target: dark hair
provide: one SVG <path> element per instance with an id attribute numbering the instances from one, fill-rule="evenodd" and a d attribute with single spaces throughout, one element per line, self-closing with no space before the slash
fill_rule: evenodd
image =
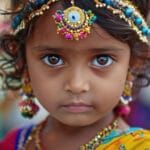
<path id="1" fill-rule="evenodd" d="M 95 5 L 94 1 L 88 0 L 76 0 L 75 2 L 77 6 L 86 10 L 91 9 L 94 14 L 98 17 L 97 20 L 97 24 L 99 25 L 115 38 L 126 43 L 130 46 L 131 51 L 131 55 L 138 59 L 143 60 L 144 60 L 144 63 L 142 69 L 138 70 L 136 68 L 131 69 L 136 78 L 136 82 L 133 84 L 140 87 L 143 86 L 148 86 L 150 83 L 150 79 L 147 75 L 148 67 L 150 67 L 150 48 L 148 44 L 146 44 L 139 40 L 139 38 L 136 33 L 125 21 L 120 19 L 117 15 L 113 15 L 110 11 L 104 8 L 98 9 L 95 6 Z M 25 29 L 20 31 L 17 35 L 7 34 L 3 34 L 0 39 L 0 42 L 1 48 L 5 52 L 10 56 L 11 56 L 9 60 L 5 57 L 4 57 L 0 60 L 3 62 L 0 67 L 1 69 L 4 73 L 6 77 L 5 83 L 6 83 L 5 87 L 9 89 L 18 89 L 22 86 L 19 84 L 21 80 L 22 74 L 26 66 L 25 51 L 26 47 L 25 43 L 26 39 L 30 33 L 33 26 L 37 18 L 36 18 L 29 22 L 29 23 Z M 142 15 L 146 18 L 146 17 L 148 13 L 148 0 L 131 0 L 137 8 L 141 11 Z M 26 6 L 26 1 L 20 0 L 12 0 L 12 10 L 14 10 L 10 13 L 6 13 L 4 14 L 9 14 L 13 16 L 20 10 L 16 9 L 21 2 L 23 8 L 27 7 Z M 63 0 L 62 3 L 63 7 L 67 7 L 71 5 L 70 4 L 68 0 Z M 6 71 L 7 69 L 12 67 L 13 69 L 14 67 L 14 71 Z M 28 14 L 27 10 L 25 13 Z M 142 81 L 146 81 L 146 83 L 144 82 Z M 11 62 L 11 65 L 7 65 L 10 64 Z"/>

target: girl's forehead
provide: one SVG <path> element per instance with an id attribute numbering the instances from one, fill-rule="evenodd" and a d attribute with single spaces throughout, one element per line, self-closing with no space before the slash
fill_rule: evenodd
<path id="1" fill-rule="evenodd" d="M 39 17 L 35 23 L 34 27 L 31 34 L 30 35 L 28 41 L 30 41 L 31 44 L 37 45 L 39 44 L 55 46 L 67 46 L 71 48 L 73 47 L 71 46 L 80 46 L 81 48 L 88 47 L 90 48 L 95 47 L 95 48 L 108 46 L 108 47 L 116 45 L 121 48 L 123 47 L 128 48 L 128 45 L 116 39 L 112 36 L 106 31 L 98 25 L 99 24 L 94 23 L 91 28 L 91 32 L 88 36 L 87 38 L 78 40 L 66 40 L 62 35 L 58 35 L 57 32 L 57 26 L 53 17 L 57 10 L 62 9 L 63 9 L 59 2 L 58 4 L 53 5 L 53 6 L 50 10 L 46 11 L 43 15 Z"/>

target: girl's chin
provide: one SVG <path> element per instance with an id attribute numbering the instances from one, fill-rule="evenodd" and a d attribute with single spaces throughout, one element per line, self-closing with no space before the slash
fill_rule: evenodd
<path id="1" fill-rule="evenodd" d="M 61 119 L 57 118 L 57 120 L 55 117 L 55 121 L 59 123 L 60 124 L 71 127 L 83 127 L 92 125 L 96 123 L 97 121 L 98 120 L 94 120 L 90 118 L 89 119 L 87 118 L 85 119 L 81 118 L 77 117 L 79 118 L 75 117 L 73 117 L 70 119 L 71 118 L 65 119 L 67 118 L 62 119 L 61 117 Z"/>

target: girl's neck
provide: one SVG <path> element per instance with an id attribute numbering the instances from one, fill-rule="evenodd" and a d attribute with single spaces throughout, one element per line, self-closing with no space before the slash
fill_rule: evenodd
<path id="1" fill-rule="evenodd" d="M 42 141 L 45 148 L 51 146 L 51 149 L 55 147 L 56 145 L 62 149 L 67 150 L 67 148 L 70 149 L 74 150 L 79 149 L 80 146 L 85 144 L 86 143 L 100 131 L 107 127 L 111 123 L 116 119 L 113 113 L 110 113 L 105 117 L 97 122 L 91 125 L 82 127 L 71 127 L 61 123 L 54 119 L 50 117 L 49 117 L 46 125 L 45 128 L 44 127 L 41 137 L 42 135 Z M 118 118 L 118 125 L 119 129 L 123 130 L 127 128 L 128 126 L 128 125 L 124 123 L 124 121 L 120 118 Z M 72 143 L 72 142 L 74 143 L 73 145 L 77 145 L 75 147 L 71 147 L 72 145 L 73 144 L 67 144 L 67 147 L 64 147 L 66 146 L 65 143 Z M 63 144 L 64 142 L 64 145 Z"/>
<path id="2" fill-rule="evenodd" d="M 50 116 L 49 115 L 48 120 L 44 130 L 43 129 L 43 133 L 47 134 L 55 131 L 59 132 L 59 134 L 67 134 L 65 135 L 70 134 L 68 135 L 72 134 L 77 133 L 80 131 L 80 132 L 84 132 L 88 131 L 88 133 L 91 129 L 93 132 L 93 128 L 95 131 L 99 131 L 106 127 L 112 122 L 116 119 L 116 118 L 113 113 L 108 114 L 107 116 L 100 120 L 90 125 L 86 126 L 69 126 L 60 122 L 56 120 Z"/>

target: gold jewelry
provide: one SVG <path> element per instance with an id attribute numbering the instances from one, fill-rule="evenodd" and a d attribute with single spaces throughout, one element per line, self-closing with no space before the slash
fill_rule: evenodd
<path id="1" fill-rule="evenodd" d="M 101 131 L 97 133 L 97 135 L 88 142 L 89 143 L 82 146 L 80 146 L 80 150 L 95 150 L 97 146 L 98 146 L 103 142 L 101 141 L 105 140 L 106 136 L 108 136 L 112 130 L 113 130 L 117 129 L 118 125 L 118 121 L 116 119 L 114 122 L 107 127 L 102 130 Z"/>
<path id="2" fill-rule="evenodd" d="M 22 100 L 19 104 L 19 109 L 23 117 L 27 118 L 31 118 L 30 119 L 34 116 L 36 115 L 39 110 L 39 106 L 36 103 L 34 99 L 35 98 L 33 94 L 33 91 L 31 83 L 29 79 L 29 76 L 27 71 L 24 71 L 22 81 L 22 85 L 21 94 L 23 101 Z"/>
<path id="3" fill-rule="evenodd" d="M 150 29 L 147 24 L 141 13 L 139 11 L 134 4 L 133 4 L 128 0 L 94 0 L 95 3 L 97 8 L 105 8 L 112 12 L 113 14 L 118 16 L 126 22 L 127 22 L 130 27 L 136 32 L 139 37 L 140 40 L 145 43 L 148 43 L 148 36 L 150 36 Z M 64 20 L 67 24 L 67 25 L 63 23 L 59 25 L 56 18 L 56 23 L 59 27 L 63 26 L 68 28 L 65 29 L 60 31 L 58 28 L 58 33 L 62 32 L 62 34 L 66 35 L 67 39 L 77 39 L 75 40 L 81 39 L 87 36 L 90 32 L 90 26 L 95 22 L 96 18 L 96 17 L 89 16 L 87 11 L 86 13 L 86 11 L 74 6 L 74 1 L 71 1 L 72 7 L 65 12 L 65 14 L 67 14 L 64 18 Z M 27 4 L 26 8 L 23 7 L 19 12 L 13 19 L 11 25 L 14 30 L 13 34 L 15 35 L 21 31 L 21 30 L 25 29 L 28 24 L 31 20 L 37 16 L 42 16 L 45 11 L 50 9 L 50 5 L 60 0 L 29 0 L 30 4 Z M 78 23 L 71 23 L 69 18 L 69 22 L 68 23 L 67 15 L 70 14 L 71 10 L 73 11 L 74 10 L 80 13 L 78 13 L 81 18 L 82 19 L 78 19 L 82 22 Z M 74 32 L 74 29 L 77 29 L 74 25 L 76 24 L 80 31 L 76 30 Z M 87 15 L 89 17 L 87 18 L 83 17 Z M 73 30 L 69 28 L 73 26 L 73 29 Z M 85 21 L 83 24 L 83 20 Z M 67 34 L 71 32 L 71 34 Z M 79 25 L 82 24 L 82 26 Z M 89 21 L 88 23 L 86 22 Z M 83 28 L 83 33 L 82 31 Z"/>
<path id="4" fill-rule="evenodd" d="M 104 139 L 105 141 L 105 139 L 110 133 L 112 131 L 116 129 L 117 129 L 118 125 L 118 121 L 116 120 L 114 121 L 107 127 L 103 129 L 99 132 L 98 132 L 96 136 L 90 140 L 87 144 L 80 146 L 80 150 L 95 150 L 95 148 L 101 144 Z M 36 127 L 32 129 L 34 130 L 32 131 L 30 136 L 29 137 L 26 145 L 24 146 L 27 147 L 30 142 L 34 140 L 35 142 L 35 146 L 36 150 L 42 150 L 42 146 L 40 134 L 42 131 L 42 130 L 45 126 L 46 121 L 43 122 Z"/>
<path id="5" fill-rule="evenodd" d="M 134 4 L 133 4 L 128 0 L 94 0 L 95 3 L 97 8 L 105 8 L 112 12 L 115 15 L 117 15 L 122 19 L 127 22 L 132 29 L 136 32 L 139 37 L 140 40 L 145 43 L 148 43 L 148 38 L 146 37 L 150 36 L 150 29 L 147 24 L 145 20 Z M 65 14 L 63 22 L 61 20 L 60 25 L 57 19 L 55 18 L 56 23 L 58 26 L 58 33 L 60 33 L 64 34 L 67 39 L 74 39 L 76 40 L 84 38 L 90 33 L 90 27 L 96 20 L 96 16 L 93 16 L 93 14 L 88 14 L 88 10 L 86 13 L 86 11 L 74 6 L 74 2 L 75 1 L 71 0 L 72 7 L 71 7 L 65 10 L 67 12 L 63 11 Z M 25 29 L 27 25 L 31 20 L 37 16 L 42 16 L 45 11 L 50 9 L 50 5 L 60 0 L 28 0 L 26 8 L 22 7 L 19 12 L 13 19 L 11 25 L 14 30 L 13 34 L 15 35 L 21 31 L 21 30 Z M 79 18 L 76 20 L 74 16 L 73 18 L 76 22 L 69 18 L 68 20 L 68 16 L 69 14 L 73 14 L 70 12 L 76 12 L 77 16 L 75 17 Z M 62 26 L 66 28 L 64 30 Z"/>
<path id="6" fill-rule="evenodd" d="M 58 35 L 60 33 L 64 35 L 67 40 L 77 40 L 85 38 L 90 34 L 91 25 L 96 21 L 97 17 L 93 14 L 91 10 L 86 11 L 77 7 L 74 5 L 74 1 L 71 1 L 72 6 L 63 11 L 61 10 L 57 10 L 57 11 L 53 17 L 57 26 L 57 31 Z"/>
<path id="7" fill-rule="evenodd" d="M 94 0 L 95 3 L 97 8 L 105 8 L 112 12 L 115 15 L 117 15 L 122 19 L 127 22 L 132 29 L 136 32 L 139 37 L 140 40 L 146 43 L 148 43 L 148 41 L 147 37 L 150 36 L 150 29 L 147 24 L 145 20 L 142 15 L 141 15 L 139 11 L 131 2 L 132 1 L 126 0 Z"/>
<path id="8" fill-rule="evenodd" d="M 27 8 L 22 8 L 22 9 L 19 14 L 18 14 L 14 17 L 12 22 L 11 25 L 14 30 L 13 33 L 15 35 L 21 31 L 21 30 L 25 29 L 28 23 L 34 18 L 38 16 L 44 15 L 43 14 L 46 10 L 50 9 L 50 6 L 51 4 L 56 2 L 60 0 L 48 0 L 47 2 L 44 0 L 43 1 L 37 0 L 30 0 L 30 3 L 25 7 Z M 24 10 L 29 11 L 29 14 L 26 16 L 24 12 Z M 32 6 L 33 5 L 34 5 L 38 8 L 37 9 L 33 9 Z"/>

